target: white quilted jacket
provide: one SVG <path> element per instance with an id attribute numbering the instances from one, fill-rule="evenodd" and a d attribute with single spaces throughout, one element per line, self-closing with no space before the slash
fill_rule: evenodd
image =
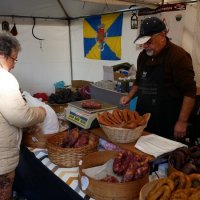
<path id="1" fill-rule="evenodd" d="M 19 85 L 17 81 L 13 75 L 9 72 L 0 67 L 0 175 L 11 172 L 15 169 L 18 164 L 19 158 L 19 149 L 21 141 L 22 136 L 22 132 L 21 128 L 22 128 L 34 125 L 43 121 L 45 117 L 45 115 L 40 109 L 36 108 L 30 108 L 23 99 L 19 89 Z"/>

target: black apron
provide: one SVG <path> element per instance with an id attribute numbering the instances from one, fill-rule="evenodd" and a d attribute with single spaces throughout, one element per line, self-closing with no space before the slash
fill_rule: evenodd
<path id="1" fill-rule="evenodd" d="M 140 78 L 139 85 L 138 98 L 136 110 L 141 114 L 147 113 L 151 113 L 151 117 L 145 130 L 152 133 L 168 138 L 173 139 L 174 127 L 176 122 L 178 118 L 182 103 L 182 98 L 175 98 L 168 95 L 166 89 L 164 85 L 164 64 L 167 56 L 165 55 L 161 61 L 157 63 L 152 62 L 147 65 L 144 59 L 143 64 L 143 71 Z"/>

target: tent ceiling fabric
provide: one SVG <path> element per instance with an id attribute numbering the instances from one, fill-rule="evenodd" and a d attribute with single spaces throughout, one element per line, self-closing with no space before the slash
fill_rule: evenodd
<path id="1" fill-rule="evenodd" d="M 174 0 L 41 0 L 33 0 L 35 1 L 27 0 L 0 0 L 0 16 L 3 17 L 10 16 L 19 17 L 36 18 L 59 19 L 76 18 L 98 14 L 108 13 L 126 9 L 129 9 L 130 5 L 134 5 L 143 7 L 158 6 L 164 3 L 178 3 Z M 177 2 L 186 2 L 182 0 Z"/>
<path id="2" fill-rule="evenodd" d="M 14 0 L 16 1 L 10 0 L 1 0 L 0 5 L 0 15 L 14 15 L 18 16 L 37 17 L 42 17 L 61 18 L 65 18 L 65 15 L 60 6 L 56 0 L 33 0 L 35 1 L 27 0 Z"/>

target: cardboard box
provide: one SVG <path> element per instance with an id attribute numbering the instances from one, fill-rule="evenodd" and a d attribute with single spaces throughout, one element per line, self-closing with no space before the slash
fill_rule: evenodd
<path id="1" fill-rule="evenodd" d="M 104 74 L 103 80 L 114 80 L 116 81 L 120 78 L 118 77 L 125 78 L 123 77 L 127 77 L 129 76 L 118 72 L 117 71 L 121 70 L 119 69 L 129 70 L 131 67 L 132 66 L 128 63 L 123 63 L 121 64 L 120 64 L 112 66 L 103 66 L 103 70 Z"/>
<path id="2" fill-rule="evenodd" d="M 114 72 L 113 67 L 111 66 L 103 66 L 104 71 L 104 75 L 103 80 L 112 80 L 117 81 L 120 79 L 118 78 L 123 78 L 128 77 L 128 75 L 124 75 L 124 74 L 118 72 Z"/>
<path id="3" fill-rule="evenodd" d="M 93 83 L 92 82 L 84 80 L 72 80 L 71 82 L 71 86 L 72 88 L 76 88 L 77 89 L 91 84 L 89 83 Z"/>
<path id="4" fill-rule="evenodd" d="M 124 78 L 129 76 L 127 75 L 126 75 L 116 72 L 113 73 L 114 77 L 114 80 L 117 81 L 120 79 L 118 78 Z"/>

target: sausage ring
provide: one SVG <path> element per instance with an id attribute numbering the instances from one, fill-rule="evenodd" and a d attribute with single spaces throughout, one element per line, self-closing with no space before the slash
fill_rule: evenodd
<path id="1" fill-rule="evenodd" d="M 170 198 L 171 194 L 171 190 L 169 186 L 167 185 L 163 185 L 163 186 L 159 188 L 159 189 L 152 193 L 152 192 L 149 193 L 147 199 L 148 200 L 158 200 L 156 199 L 163 200 L 168 200 Z"/>
<path id="2" fill-rule="evenodd" d="M 199 200 L 200 198 L 200 188 L 195 188 L 194 191 L 191 192 L 191 194 L 188 199 L 193 200 Z M 192 187 L 191 189 L 193 189 Z"/>
<path id="3" fill-rule="evenodd" d="M 188 200 L 188 193 L 186 189 L 178 189 L 172 193 L 170 199 L 171 200 Z"/>
<path id="4" fill-rule="evenodd" d="M 169 177 L 174 183 L 175 189 L 184 189 L 186 185 L 186 178 L 184 173 L 180 172 L 174 172 L 170 174 Z"/>
<path id="5" fill-rule="evenodd" d="M 187 175 L 185 175 L 186 181 L 186 182 L 185 188 L 188 189 L 186 188 L 191 188 L 192 186 L 192 182 L 189 176 Z"/>
<path id="6" fill-rule="evenodd" d="M 192 187 L 195 188 L 200 187 L 200 174 L 194 174 L 196 173 L 189 175 L 189 179 L 190 177 Z"/>
<path id="7" fill-rule="evenodd" d="M 159 180 L 155 185 L 152 190 L 149 191 L 151 192 L 149 192 L 147 200 L 150 200 L 154 198 L 150 198 L 153 197 L 155 198 L 153 199 L 157 199 L 155 197 L 155 193 L 157 197 L 160 193 L 161 196 L 161 187 L 162 189 L 164 185 L 165 186 L 167 186 L 168 189 L 169 187 L 170 193 L 171 195 L 171 191 L 172 192 L 174 188 L 174 184 L 172 180 L 167 178 L 163 178 Z M 166 187 L 164 187 L 165 189 Z"/>

